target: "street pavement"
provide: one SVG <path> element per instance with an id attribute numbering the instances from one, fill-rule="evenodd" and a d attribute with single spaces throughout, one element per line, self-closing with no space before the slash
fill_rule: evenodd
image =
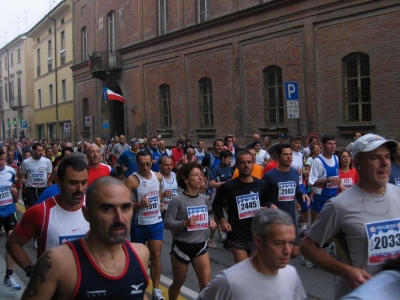
<path id="1" fill-rule="evenodd" d="M 311 269 L 305 267 L 302 263 L 301 256 L 289 262 L 296 268 L 303 283 L 308 299 L 315 299 L 328 300 L 333 299 L 334 291 L 334 276 L 320 269 L 316 268 Z M 231 251 L 226 250 L 222 247 L 222 243 L 217 242 L 218 249 L 209 249 L 212 273 L 212 278 L 221 270 L 228 268 L 234 264 L 233 257 Z M 167 291 L 172 279 L 172 271 L 169 252 L 170 252 L 172 243 L 172 237 L 170 232 L 166 230 L 164 234 L 164 239 L 162 253 L 163 275 L 161 280 L 164 292 L 163 294 L 168 300 Z M 20 299 L 23 290 L 28 283 L 29 278 L 25 276 L 25 273 L 19 266 L 15 265 L 14 272 L 18 281 L 22 287 L 22 291 L 12 291 L 0 284 L 0 300 L 9 300 Z M 182 290 L 180 299 L 195 299 L 199 291 L 197 278 L 192 267 L 190 265 L 185 284 Z M 0 233 L 0 280 L 3 280 L 5 273 L 5 246 L 6 238 L 4 233 Z M 32 260 L 36 262 L 36 250 L 33 249 L 33 242 L 29 241 L 24 247 Z M 18 205 L 18 219 L 21 219 L 23 209 L 21 205 Z M 151 293 L 151 282 L 147 291 Z M 217 233 L 216 240 L 219 238 Z"/>

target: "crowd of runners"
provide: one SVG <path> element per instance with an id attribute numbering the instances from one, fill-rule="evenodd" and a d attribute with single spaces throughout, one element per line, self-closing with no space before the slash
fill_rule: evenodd
<path id="1" fill-rule="evenodd" d="M 297 270 L 288 264 L 290 259 L 301 255 L 305 267 L 322 269 L 335 275 L 335 299 L 389 299 L 396 299 L 399 292 L 400 271 L 400 143 L 375 134 L 363 134 L 356 132 L 347 148 L 338 149 L 334 135 L 312 136 L 306 142 L 300 134 L 288 138 L 281 133 L 276 143 L 256 133 L 247 145 L 238 145 L 234 135 L 214 139 L 209 148 L 201 139 L 195 144 L 181 137 L 173 148 L 168 150 L 162 136 L 126 139 L 123 134 L 108 141 L 98 138 L 76 142 L 55 140 L 7 139 L 0 144 L 0 225 L 7 235 L 6 273 L 3 284 L 13 290 L 22 289 L 13 275 L 14 262 L 23 268 L 30 280 L 22 299 L 85 299 L 95 297 L 106 299 L 147 299 L 145 291 L 149 283 L 146 268 L 150 269 L 153 300 L 165 299 L 160 288 L 162 270 L 161 253 L 165 234 L 172 234 L 171 261 L 174 278 L 168 290 L 168 299 L 177 299 L 191 263 L 197 276 L 200 293 L 198 299 L 303 299 L 307 297 Z M 211 279 L 210 248 L 225 247 L 227 255 L 233 255 L 236 264 Z M 21 194 L 26 208 L 23 218 L 17 221 L 15 208 Z M 31 260 L 23 246 L 32 240 L 37 253 L 37 261 Z"/>

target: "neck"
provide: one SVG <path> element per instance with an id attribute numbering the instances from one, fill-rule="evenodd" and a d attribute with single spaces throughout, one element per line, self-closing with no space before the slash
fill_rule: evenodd
<path id="1" fill-rule="evenodd" d="M 358 187 L 365 192 L 369 194 L 377 194 L 383 196 L 386 190 L 386 185 L 382 186 L 382 185 L 373 184 L 364 182 L 363 181 L 360 177 L 360 181 L 357 184 Z"/>
<path id="2" fill-rule="evenodd" d="M 64 194 L 60 191 L 60 194 L 58 203 L 64 210 L 69 211 L 75 211 L 81 208 L 82 206 L 82 201 L 83 197 L 81 200 L 78 204 L 70 204 L 69 205 L 68 200 L 65 200 L 62 195 Z"/>
<path id="3" fill-rule="evenodd" d="M 345 173 L 348 173 L 350 169 L 348 165 L 346 166 L 342 166 L 341 170 Z"/>
<path id="4" fill-rule="evenodd" d="M 93 254 L 99 254 L 100 257 L 114 256 L 115 254 L 119 253 L 122 244 L 113 244 L 107 245 L 107 247 L 101 243 L 99 243 L 99 239 L 90 234 L 90 230 L 88 234 L 84 239 L 84 240 L 89 247 L 89 249 L 92 253 Z"/>
<path id="5" fill-rule="evenodd" d="M 278 164 L 278 165 L 277 169 L 282 172 L 289 172 L 291 168 L 290 166 L 283 166 L 282 164 Z"/>
<path id="6" fill-rule="evenodd" d="M 171 173 L 165 173 L 161 172 L 162 176 L 165 178 L 169 179 L 171 177 Z"/>
<path id="7" fill-rule="evenodd" d="M 249 183 L 253 182 L 253 178 L 251 174 L 249 175 L 241 175 L 239 171 L 239 175 L 238 177 L 241 182 L 245 183 Z"/>
<path id="8" fill-rule="evenodd" d="M 256 271 L 265 275 L 277 275 L 279 271 L 279 269 L 271 269 L 267 266 L 264 263 L 257 250 L 256 251 L 254 256 L 250 258 L 250 261 L 252 266 Z"/>
<path id="9" fill-rule="evenodd" d="M 144 174 L 140 172 L 137 173 L 140 175 L 144 178 L 149 179 L 151 179 L 152 176 L 150 171 L 146 174 Z"/>
<path id="10" fill-rule="evenodd" d="M 191 196 L 197 196 L 198 194 L 198 190 L 196 189 L 190 188 L 192 187 L 187 186 L 187 187 L 184 192 L 186 195 Z"/>
<path id="11" fill-rule="evenodd" d="M 220 155 L 220 153 L 218 152 L 213 152 L 213 153 L 215 157 L 219 157 Z"/>
<path id="12" fill-rule="evenodd" d="M 89 162 L 89 167 L 93 169 L 98 169 L 99 167 L 99 163 L 95 164 L 90 164 Z"/>
<path id="13" fill-rule="evenodd" d="M 328 159 L 331 159 L 333 155 L 330 153 L 323 152 L 322 154 L 323 156 L 324 157 Z"/>

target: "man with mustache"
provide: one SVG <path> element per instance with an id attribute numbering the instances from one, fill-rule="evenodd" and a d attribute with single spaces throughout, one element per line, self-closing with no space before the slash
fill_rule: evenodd
<path id="1" fill-rule="evenodd" d="M 82 215 L 82 207 L 85 201 L 84 196 L 86 192 L 88 177 L 88 168 L 86 163 L 81 158 L 75 157 L 67 157 L 58 165 L 56 182 L 60 189 L 60 195 L 48 199 L 41 203 L 30 208 L 25 213 L 8 240 L 6 247 L 9 252 L 17 264 L 25 270 L 27 276 L 31 275 L 34 263 L 30 259 L 23 247 L 34 235 L 38 237 L 38 258 L 46 250 L 72 240 L 85 236 L 89 229 L 89 225 Z"/>
<path id="2" fill-rule="evenodd" d="M 31 279 L 21 299 L 88 299 L 94 297 L 98 297 L 102 299 L 148 299 L 145 293 L 148 282 L 146 270 L 149 258 L 149 252 L 144 244 L 129 243 L 130 225 L 133 212 L 133 204 L 130 193 L 123 183 L 116 178 L 108 177 L 103 177 L 98 179 L 88 188 L 86 205 L 82 209 L 83 215 L 90 225 L 90 230 L 87 236 L 48 250 L 40 257 L 35 267 Z"/>

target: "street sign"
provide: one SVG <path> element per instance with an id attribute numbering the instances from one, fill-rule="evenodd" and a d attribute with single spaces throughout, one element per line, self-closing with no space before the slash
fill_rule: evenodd
<path id="1" fill-rule="evenodd" d="M 92 126 L 92 117 L 90 116 L 85 116 L 85 126 L 87 127 Z"/>
<path id="2" fill-rule="evenodd" d="M 108 120 L 103 120 L 102 123 L 102 128 L 105 129 L 109 129 L 109 124 Z"/>
<path id="3" fill-rule="evenodd" d="M 299 96 L 298 83 L 296 82 L 285 82 L 285 86 L 286 100 L 291 101 L 295 100 L 299 100 Z"/>
<path id="4" fill-rule="evenodd" d="M 25 121 L 21 121 L 23 122 L 20 122 L 20 125 L 21 129 L 27 129 L 28 125 L 29 124 Z"/>
<path id="5" fill-rule="evenodd" d="M 70 132 L 70 123 L 64 123 L 64 132 Z"/>
<path id="6" fill-rule="evenodd" d="M 287 101 L 287 110 L 288 118 L 290 119 L 299 118 L 299 101 L 295 100 L 296 101 Z"/>

